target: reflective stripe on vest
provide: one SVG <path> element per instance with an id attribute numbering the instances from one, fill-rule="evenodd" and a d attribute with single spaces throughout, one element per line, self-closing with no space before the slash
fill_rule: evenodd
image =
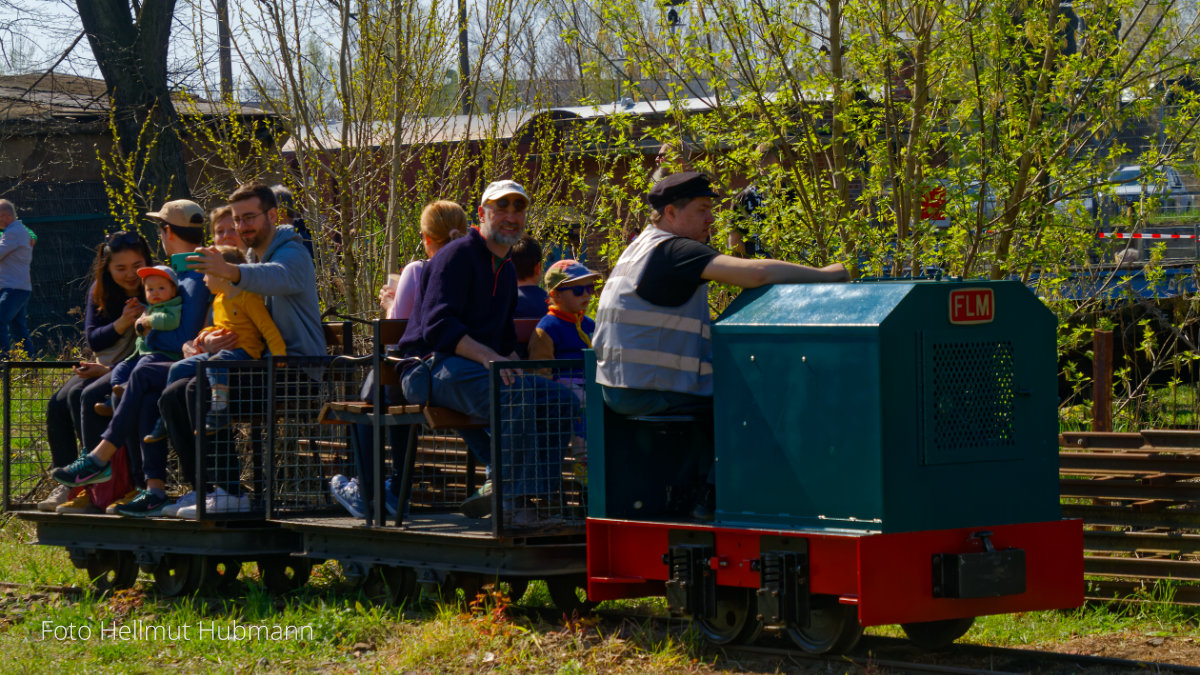
<path id="1" fill-rule="evenodd" d="M 701 284 L 689 300 L 679 307 L 666 307 L 653 304 L 636 295 L 636 286 L 654 249 L 665 241 L 677 236 L 649 225 L 624 251 L 603 289 L 596 318 L 597 326 L 593 341 L 597 357 L 597 381 L 605 386 L 678 392 L 705 395 L 712 395 L 712 354 L 707 284 Z"/>

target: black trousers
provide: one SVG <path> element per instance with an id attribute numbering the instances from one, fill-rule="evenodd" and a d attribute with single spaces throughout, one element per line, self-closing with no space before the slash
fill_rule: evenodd
<path id="1" fill-rule="evenodd" d="M 84 378 L 74 375 L 48 400 L 46 413 L 47 435 L 53 466 L 58 467 L 67 465 L 80 455 L 80 442 L 84 452 L 91 450 L 100 442 L 100 437 L 109 420 L 95 413 L 94 404 L 101 401 L 111 393 L 110 374 L 94 378 Z"/>

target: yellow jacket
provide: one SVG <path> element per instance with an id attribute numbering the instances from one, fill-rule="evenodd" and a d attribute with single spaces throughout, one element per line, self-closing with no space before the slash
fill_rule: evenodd
<path id="1" fill-rule="evenodd" d="M 231 295 L 223 293 L 216 294 L 212 307 L 213 313 L 213 325 L 202 330 L 201 334 L 221 328 L 234 332 L 238 338 L 237 347 L 244 350 L 253 358 L 257 359 L 261 357 L 264 346 L 264 339 L 273 356 L 286 356 L 286 347 L 282 337 L 265 306 L 262 296 L 244 290 Z"/>

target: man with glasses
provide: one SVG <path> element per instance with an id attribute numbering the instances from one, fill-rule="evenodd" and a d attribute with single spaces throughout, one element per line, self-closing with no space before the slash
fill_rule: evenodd
<path id="1" fill-rule="evenodd" d="M 281 333 L 289 356 L 319 356 L 325 353 L 313 262 L 296 231 L 289 225 L 276 225 L 276 200 L 271 189 L 262 183 L 251 183 L 239 187 L 229 198 L 237 233 L 248 248 L 246 264 L 229 264 L 214 247 L 197 250 L 188 265 L 197 272 L 229 280 L 237 288 L 262 295 L 273 320 Z M 182 462 L 194 462 L 194 430 L 203 426 L 204 419 L 192 419 L 196 398 L 195 377 L 173 383 L 161 397 L 159 405 L 171 441 Z M 215 486 L 206 499 L 205 512 L 213 514 L 249 511 L 249 499 L 241 493 L 235 457 L 222 456 L 213 472 Z M 229 331 L 217 330 L 205 334 L 195 345 L 198 350 L 210 353 L 237 347 L 237 336 Z M 184 518 L 196 518 L 195 494 L 183 498 L 168 514 Z M 230 447 L 221 439 L 216 439 L 213 447 Z"/>
<path id="2" fill-rule="evenodd" d="M 404 357 L 421 357 L 429 367 L 409 366 L 402 375 L 402 388 L 407 401 L 449 408 L 482 419 L 491 419 L 489 364 L 516 359 L 516 335 L 513 320 L 517 297 L 517 277 L 509 252 L 524 233 L 529 198 L 523 186 L 509 179 L 488 184 L 478 209 L 480 227 L 445 245 L 422 271 L 423 302 L 414 309 L 398 349 Z M 533 527 L 547 522 L 547 511 L 534 509 L 560 493 L 561 456 L 571 442 L 571 423 L 578 411 L 577 399 L 566 389 L 545 379 L 503 370 L 502 408 L 506 411 L 500 447 L 510 472 L 505 485 L 506 525 Z M 484 431 L 464 429 L 461 433 L 476 458 L 491 466 L 490 440 Z M 463 504 L 467 515 L 482 516 L 490 511 L 490 491 L 486 487 Z M 547 428 L 545 420 L 563 420 Z M 534 447 L 539 435 L 544 439 L 541 447 Z"/>

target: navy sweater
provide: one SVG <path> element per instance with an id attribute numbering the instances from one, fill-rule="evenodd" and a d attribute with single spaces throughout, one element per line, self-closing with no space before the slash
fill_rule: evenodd
<path id="1" fill-rule="evenodd" d="M 472 228 L 467 235 L 445 245 L 423 268 L 420 281 L 422 290 L 421 303 L 414 308 L 398 350 L 402 356 L 425 356 L 434 352 L 453 354 L 458 343 L 465 335 L 505 356 L 513 352 L 517 343 L 513 321 L 517 297 L 516 272 L 508 257 L 496 267 L 493 263 L 494 257 L 477 229 Z"/>

